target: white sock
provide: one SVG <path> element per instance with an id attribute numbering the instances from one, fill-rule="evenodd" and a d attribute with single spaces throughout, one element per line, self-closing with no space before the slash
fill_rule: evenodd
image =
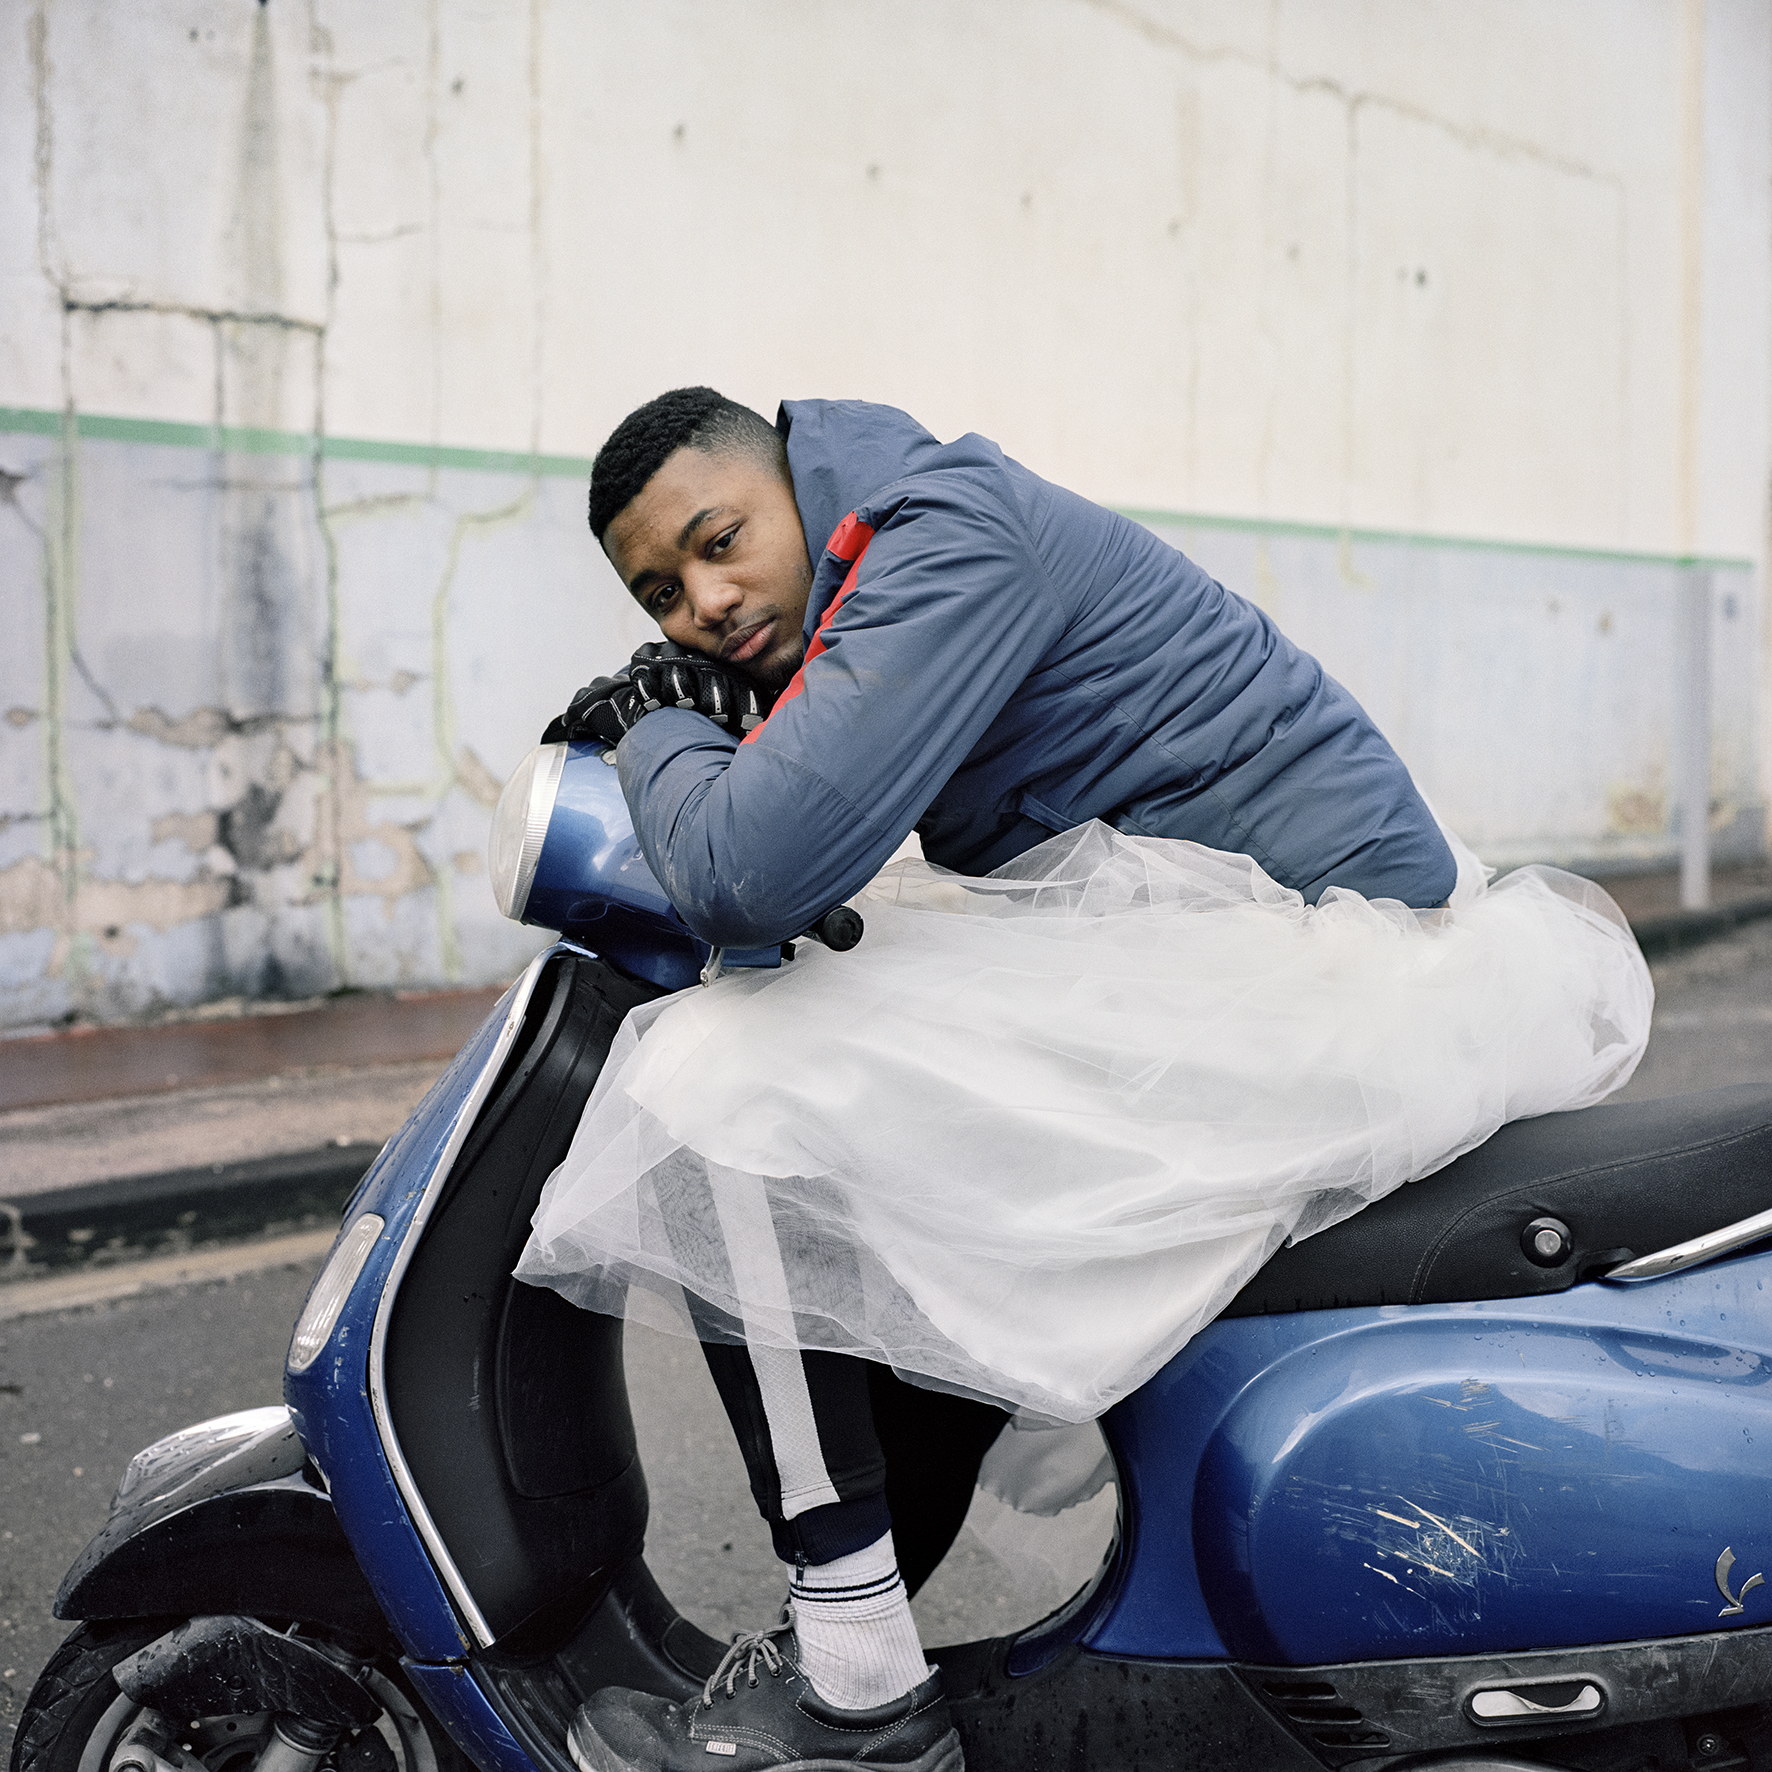
<path id="1" fill-rule="evenodd" d="M 861 1710 L 884 1704 L 909 1692 L 930 1675 L 898 1568 L 891 1532 L 864 1549 L 826 1563 L 798 1569 L 789 1587 L 802 1669 L 818 1696 L 837 1709 Z"/>

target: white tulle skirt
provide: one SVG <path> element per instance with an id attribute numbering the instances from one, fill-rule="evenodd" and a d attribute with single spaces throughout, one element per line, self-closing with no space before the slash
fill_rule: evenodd
<path id="1" fill-rule="evenodd" d="M 1653 988 L 1636 942 L 1607 894 L 1567 872 L 1527 866 L 1492 887 L 1467 849 L 1450 907 L 1430 913 L 1332 888 L 1314 908 L 1244 857 L 1089 825 L 1054 838 L 983 880 L 951 875 L 917 860 L 894 863 L 858 897 L 866 938 L 845 955 L 807 944 L 778 971 L 741 971 L 633 1011 L 622 1028 L 567 1156 L 543 1193 L 517 1274 L 587 1307 L 698 1335 L 865 1354 L 913 1378 L 1063 1422 L 1091 1419 L 1148 1378 L 1287 1240 L 1307 1237 L 1479 1144 L 1507 1120 L 1595 1103 L 1629 1078 L 1647 1043 Z"/>

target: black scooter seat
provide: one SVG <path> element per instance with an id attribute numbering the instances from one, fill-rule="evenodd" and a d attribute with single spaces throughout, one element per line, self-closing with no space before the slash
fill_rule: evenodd
<path id="1" fill-rule="evenodd" d="M 1358 1306 L 1503 1299 L 1558 1292 L 1630 1258 L 1649 1254 L 1772 1209 L 1772 1087 L 1756 1084 L 1654 1100 L 1601 1106 L 1514 1122 L 1438 1173 L 1403 1187 L 1325 1232 L 1279 1251 L 1222 1313 L 1232 1317 Z M 1564 1258 L 1546 1267 L 1527 1257 L 1525 1231 L 1538 1218 L 1558 1219 L 1571 1234 Z"/>

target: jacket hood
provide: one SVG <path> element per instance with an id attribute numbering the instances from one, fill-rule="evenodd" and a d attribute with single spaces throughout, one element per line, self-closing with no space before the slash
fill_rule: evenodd
<path id="1" fill-rule="evenodd" d="M 891 406 L 858 401 L 782 401 L 776 423 L 786 442 L 795 495 L 811 561 L 815 570 L 831 535 L 843 518 L 881 489 L 931 464 L 943 445 L 909 415 Z"/>

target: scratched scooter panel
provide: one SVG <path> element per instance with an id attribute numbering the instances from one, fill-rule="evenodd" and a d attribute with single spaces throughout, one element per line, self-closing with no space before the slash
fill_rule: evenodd
<path id="1" fill-rule="evenodd" d="M 1667 1330 L 1599 1325 L 1391 1320 L 1279 1361 L 1239 1397 L 1203 1456 L 1195 1510 L 1201 1581 L 1229 1652 L 1254 1661 L 1300 1665 L 1352 1658 L 1469 1654 L 1698 1633 L 1719 1628 L 1719 1618 L 1766 1623 L 1772 1605 L 1743 1585 L 1772 1562 L 1767 1453 L 1772 1447 L 1772 1357 Z"/>

